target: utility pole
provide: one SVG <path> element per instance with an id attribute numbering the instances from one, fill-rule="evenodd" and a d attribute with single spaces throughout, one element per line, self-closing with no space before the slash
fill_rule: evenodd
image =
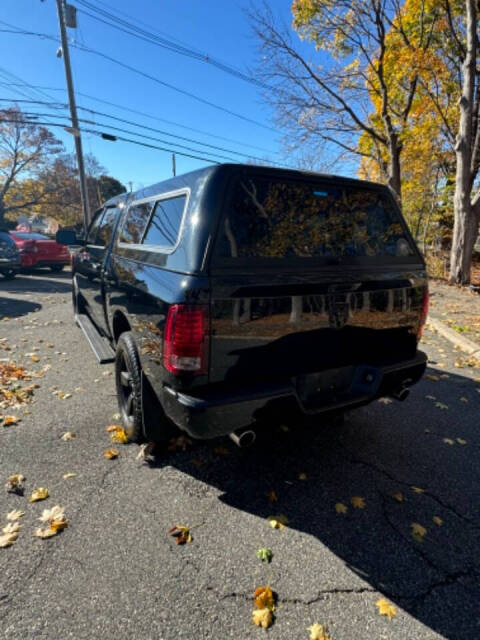
<path id="1" fill-rule="evenodd" d="M 61 40 L 69 102 L 72 125 L 72 132 L 74 137 L 77 161 L 79 173 L 81 200 L 84 222 L 85 232 L 88 226 L 90 217 L 89 211 L 87 185 L 86 180 L 82 148 L 81 135 L 78 120 L 74 93 L 73 82 L 65 21 L 65 0 L 56 0 Z"/>
<path id="2" fill-rule="evenodd" d="M 175 153 L 172 153 L 172 171 L 174 178 L 176 175 L 176 158 Z"/>

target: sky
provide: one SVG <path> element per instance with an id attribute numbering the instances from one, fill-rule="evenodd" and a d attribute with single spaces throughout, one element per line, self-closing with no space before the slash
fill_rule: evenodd
<path id="1" fill-rule="evenodd" d="M 98 111 L 93 113 L 79 109 L 79 116 L 96 124 L 81 123 L 81 126 L 132 138 L 131 133 L 114 132 L 113 125 L 137 133 L 135 140 L 200 156 L 205 159 L 189 158 L 176 154 L 177 175 L 207 165 L 213 160 L 242 162 L 252 155 L 263 161 L 289 164 L 289 158 L 282 154 L 282 132 L 277 129 L 272 108 L 267 105 L 260 89 L 209 64 L 135 38 L 90 17 L 100 15 L 77 0 L 69 0 L 77 9 L 78 29 L 68 29 L 77 106 Z M 249 74 L 258 62 L 258 45 L 246 15 L 251 0 L 135 0 L 87 0 L 93 7 L 113 14 L 130 24 L 153 31 L 161 37 L 199 52 Z M 59 43 L 42 37 L 0 32 L 0 96 L 4 99 L 30 99 L 66 103 L 64 64 L 56 55 Z M 171 153 L 120 141 L 110 142 L 85 132 L 82 136 L 84 153 L 93 153 L 109 173 L 134 190 L 172 176 Z M 59 38 L 56 0 L 2 0 L 0 29 L 17 28 Z M 276 16 L 286 24 L 291 23 L 290 0 L 271 0 L 270 4 Z M 153 80 L 98 55 L 77 49 L 75 44 L 95 50 L 158 80 Z M 64 143 L 67 151 L 74 151 L 72 136 L 59 127 L 52 129 Z M 99 111 L 162 131 L 149 131 L 99 115 Z M 51 107 L 18 103 L 27 112 L 52 113 Z M 39 120 L 66 123 L 59 115 L 68 115 L 68 110 L 57 108 L 54 117 L 39 116 Z M 159 83 L 167 83 L 223 108 L 219 109 Z M 172 134 L 223 148 L 228 151 L 213 149 L 166 134 Z M 140 139 L 138 133 L 158 140 Z M 2 108 L 10 103 L 1 101 Z"/>

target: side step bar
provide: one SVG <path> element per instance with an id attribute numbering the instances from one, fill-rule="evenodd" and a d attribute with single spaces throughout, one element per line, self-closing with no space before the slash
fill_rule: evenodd
<path id="1" fill-rule="evenodd" d="M 89 317 L 86 313 L 75 314 L 75 321 L 82 330 L 86 337 L 92 350 L 97 358 L 99 364 L 104 364 L 113 362 L 115 358 L 115 354 L 107 339 L 101 336 Z"/>

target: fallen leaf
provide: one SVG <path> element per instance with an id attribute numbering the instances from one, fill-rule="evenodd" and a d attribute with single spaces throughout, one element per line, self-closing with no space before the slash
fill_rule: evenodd
<path id="1" fill-rule="evenodd" d="M 24 512 L 20 510 L 15 510 L 15 509 L 10 512 L 6 515 L 7 520 L 11 521 L 15 521 L 17 520 L 24 515 L 25 512 Z"/>
<path id="2" fill-rule="evenodd" d="M 425 395 L 425 398 L 430 400 L 435 401 L 436 399 L 436 397 L 432 395 Z"/>
<path id="3" fill-rule="evenodd" d="M 106 450 L 105 449 L 104 456 L 107 459 L 113 459 L 117 458 L 119 454 L 118 450 L 113 448 L 110 448 Z"/>
<path id="4" fill-rule="evenodd" d="M 326 626 L 318 623 L 315 623 L 306 629 L 310 633 L 309 640 L 331 640 L 330 636 L 328 636 L 328 630 Z"/>
<path id="5" fill-rule="evenodd" d="M 3 534 L 7 534 L 18 533 L 22 527 L 19 523 L 15 521 L 16 522 L 9 522 L 2 530 Z"/>
<path id="6" fill-rule="evenodd" d="M 443 520 L 439 517 L 437 516 L 433 516 L 432 521 L 439 526 L 441 526 L 443 524 Z"/>
<path id="7" fill-rule="evenodd" d="M 359 496 L 353 496 L 350 501 L 352 505 L 354 508 L 363 509 L 366 507 L 365 499 L 363 497 Z"/>
<path id="8" fill-rule="evenodd" d="M 174 525 L 168 532 L 168 534 L 174 537 L 177 545 L 182 545 L 188 542 L 189 544 L 193 539 L 191 535 L 190 531 L 188 527 L 183 525 Z"/>
<path id="9" fill-rule="evenodd" d="M 31 360 L 34 362 L 39 362 L 40 358 L 36 355 L 34 354 L 35 355 L 31 355 Z"/>
<path id="10" fill-rule="evenodd" d="M 337 514 L 346 514 L 348 510 L 348 507 L 343 503 L 340 502 L 335 504 L 335 510 Z"/>
<path id="11" fill-rule="evenodd" d="M 267 608 L 257 610 L 253 610 L 252 615 L 252 621 L 256 626 L 260 626 L 266 629 L 271 626 L 273 621 L 273 617 L 272 612 Z"/>
<path id="12" fill-rule="evenodd" d="M 147 442 L 149 443 L 144 443 L 140 445 L 139 451 L 136 456 L 136 460 L 141 460 L 144 462 L 150 462 L 154 461 L 154 451 L 156 447 L 156 442 Z"/>
<path id="13" fill-rule="evenodd" d="M 121 418 L 121 414 L 120 413 L 116 413 L 112 415 L 112 418 L 115 420 L 119 420 Z"/>
<path id="14" fill-rule="evenodd" d="M 460 401 L 464 403 L 468 403 L 468 399 L 465 397 L 460 397 Z"/>
<path id="15" fill-rule="evenodd" d="M 268 519 L 271 527 L 275 529 L 283 529 L 289 522 L 288 518 L 283 514 L 279 514 L 279 515 L 268 516 L 267 520 Z"/>
<path id="16" fill-rule="evenodd" d="M 456 437 L 458 438 L 456 438 L 457 443 L 461 444 L 462 445 L 466 445 L 467 443 L 467 441 L 461 438 Z"/>
<path id="17" fill-rule="evenodd" d="M 394 401 L 390 398 L 386 397 L 382 397 L 378 399 L 378 402 L 382 403 L 386 405 L 390 404 Z"/>
<path id="18" fill-rule="evenodd" d="M 298 478 L 299 480 L 306 481 L 307 479 L 307 474 L 304 472 L 300 472 Z"/>
<path id="19" fill-rule="evenodd" d="M 110 432 L 115 432 L 122 427 L 119 425 L 110 425 L 106 427 L 106 431 L 112 433 Z"/>
<path id="20" fill-rule="evenodd" d="M 5 486 L 8 492 L 18 493 L 23 495 L 24 487 L 25 476 L 21 474 L 10 475 L 7 482 Z"/>
<path id="21" fill-rule="evenodd" d="M 422 494 L 426 491 L 423 489 L 418 487 L 412 486 L 411 488 L 413 492 L 418 494 Z"/>
<path id="22" fill-rule="evenodd" d="M 111 432 L 110 436 L 112 443 L 119 443 L 124 444 L 128 443 L 128 437 L 124 428 L 117 424 L 114 429 L 108 428 Z"/>
<path id="23" fill-rule="evenodd" d="M 19 423 L 21 419 L 16 416 L 12 415 L 6 415 L 3 419 L 3 426 L 6 427 L 14 425 Z"/>
<path id="24" fill-rule="evenodd" d="M 449 406 L 441 402 L 436 402 L 435 405 L 438 408 L 442 410 L 447 410 Z"/>
<path id="25" fill-rule="evenodd" d="M 439 376 L 437 376 L 432 374 L 428 374 L 424 377 L 432 381 L 438 381 L 440 380 Z"/>
<path id="26" fill-rule="evenodd" d="M 65 441 L 69 441 L 75 438 L 76 436 L 77 435 L 73 432 L 68 431 L 64 433 L 63 433 L 61 437 L 62 440 Z"/>
<path id="27" fill-rule="evenodd" d="M 5 548 L 11 546 L 17 539 L 19 534 L 18 533 L 5 534 L 0 536 L 0 548 Z"/>
<path id="28" fill-rule="evenodd" d="M 266 494 L 268 500 L 273 503 L 274 502 L 278 501 L 278 498 L 276 493 L 273 489 Z"/>
<path id="29" fill-rule="evenodd" d="M 77 476 L 77 473 L 71 472 L 67 472 L 69 473 L 65 473 L 62 477 L 64 478 L 62 479 L 67 479 L 72 478 Z"/>
<path id="30" fill-rule="evenodd" d="M 443 438 L 443 442 L 449 445 L 453 445 L 455 444 L 454 440 L 453 440 L 449 438 Z"/>
<path id="31" fill-rule="evenodd" d="M 187 447 L 193 445 L 192 441 L 187 437 L 182 435 L 176 438 L 172 438 L 169 442 L 168 451 L 173 452 L 178 451 L 176 450 L 186 451 Z"/>
<path id="32" fill-rule="evenodd" d="M 29 500 L 30 503 L 43 500 L 49 497 L 49 491 L 47 488 L 43 488 L 39 487 L 41 488 L 34 489 Z"/>
<path id="33" fill-rule="evenodd" d="M 213 451 L 214 455 L 219 456 L 226 456 L 230 455 L 230 450 L 227 448 L 223 446 L 218 446 L 213 449 Z"/>
<path id="34" fill-rule="evenodd" d="M 205 461 L 199 458 L 194 458 L 190 461 L 194 466 L 198 467 L 203 466 L 201 465 L 205 464 Z"/>
<path id="35" fill-rule="evenodd" d="M 262 609 L 266 608 L 272 611 L 275 609 L 274 596 L 271 589 L 268 585 L 266 586 L 257 588 L 254 593 L 254 604 L 258 609 Z"/>
<path id="36" fill-rule="evenodd" d="M 268 548 L 262 548 L 258 550 L 256 554 L 257 558 L 268 563 L 270 563 L 273 556 L 273 552 Z"/>
<path id="37" fill-rule="evenodd" d="M 289 427 L 286 425 L 280 425 L 280 429 L 284 432 L 289 432 Z"/>
<path id="38" fill-rule="evenodd" d="M 411 524 L 412 532 L 412 537 L 418 542 L 422 542 L 424 537 L 427 533 L 427 529 L 418 523 L 413 523 Z"/>
<path id="39" fill-rule="evenodd" d="M 394 605 L 391 604 L 388 600 L 384 599 L 380 599 L 375 603 L 379 610 L 379 614 L 386 616 L 390 620 L 397 615 L 397 611 Z"/>
<path id="40" fill-rule="evenodd" d="M 405 500 L 404 496 L 402 492 L 398 492 L 390 494 L 390 497 L 400 503 L 404 501 Z"/>

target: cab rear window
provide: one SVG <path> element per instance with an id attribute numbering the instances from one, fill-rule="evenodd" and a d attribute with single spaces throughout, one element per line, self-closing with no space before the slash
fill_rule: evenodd
<path id="1" fill-rule="evenodd" d="M 381 190 L 326 183 L 251 176 L 241 176 L 234 185 L 222 223 L 216 249 L 216 257 L 228 261 L 251 259 L 270 259 L 404 257 L 415 255 L 414 247 L 404 228 L 399 211 L 390 196 Z"/>

